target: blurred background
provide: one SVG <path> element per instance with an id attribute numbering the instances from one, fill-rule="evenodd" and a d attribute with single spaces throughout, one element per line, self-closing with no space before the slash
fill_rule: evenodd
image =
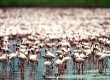
<path id="1" fill-rule="evenodd" d="M 110 0 L 0 0 L 0 7 L 110 7 Z"/>

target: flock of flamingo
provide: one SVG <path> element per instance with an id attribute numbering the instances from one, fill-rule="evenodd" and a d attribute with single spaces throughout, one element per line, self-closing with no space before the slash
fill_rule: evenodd
<path id="1" fill-rule="evenodd" d="M 65 72 L 68 68 L 68 66 L 72 66 L 74 74 L 84 74 L 88 73 L 89 70 L 98 70 L 98 72 L 102 74 L 102 73 L 106 72 L 106 69 L 108 69 L 108 60 L 110 57 L 110 48 L 109 50 L 110 44 L 110 17 L 110 13 L 109 15 L 110 10 L 106 9 L 77 9 L 73 8 L 67 9 L 37 9 L 30 9 L 32 8 L 27 9 L 23 8 L 19 9 L 12 9 L 8 8 L 10 9 L 0 9 L 0 39 L 0 62 L 6 79 L 7 73 L 7 69 L 8 63 L 13 62 L 14 62 L 15 58 L 19 58 L 19 63 L 18 63 L 21 75 L 21 80 L 24 80 L 24 70 L 25 66 L 30 66 L 31 64 L 31 67 L 36 68 L 39 64 L 43 64 L 45 68 L 43 75 L 43 79 L 47 76 L 46 73 L 53 69 L 55 66 L 56 68 L 55 75 L 56 77 L 64 74 Z M 13 44 L 9 43 L 10 40 L 16 40 L 19 44 L 15 43 Z M 13 46 L 14 52 L 10 54 L 10 46 Z M 45 50 L 45 54 L 41 55 L 41 49 L 44 48 Z M 39 61 L 41 57 L 44 59 L 44 63 L 39 63 Z M 72 63 L 68 64 L 69 61 L 72 61 Z"/>

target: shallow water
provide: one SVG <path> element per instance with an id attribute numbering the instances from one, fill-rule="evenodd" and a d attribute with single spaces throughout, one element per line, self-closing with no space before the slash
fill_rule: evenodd
<path id="1" fill-rule="evenodd" d="M 107 73 L 105 74 L 99 74 L 97 70 L 90 70 L 89 69 L 88 74 L 81 75 L 77 75 L 73 74 L 74 70 L 73 69 L 73 65 L 72 61 L 69 61 L 67 70 L 69 71 L 65 71 L 64 75 L 63 75 L 56 77 L 55 76 L 55 65 L 52 71 L 51 69 L 51 73 L 48 75 L 45 73 L 44 72 L 44 67 L 43 62 L 45 61 L 39 54 L 39 62 L 37 67 L 36 65 L 36 69 L 33 70 L 31 66 L 25 66 L 24 69 L 24 80 L 93 80 L 95 79 L 96 80 L 110 80 L 110 72 L 109 67 L 110 69 L 110 63 L 108 66 Z M 17 80 L 23 80 L 20 75 L 21 75 L 20 72 L 18 63 L 20 62 L 17 58 L 12 61 L 8 62 L 7 71 L 7 79 L 4 78 L 4 79 L 3 78 L 3 76 L 5 76 L 2 71 L 3 71 L 2 65 L 0 62 L 0 80 Z M 44 55 L 45 54 L 45 50 L 46 49 L 42 48 L 41 53 L 41 55 Z M 10 42 L 11 44 L 16 43 L 18 43 L 14 40 L 11 40 Z M 12 46 L 9 48 L 11 49 L 10 53 L 12 53 L 14 50 Z M 47 78 L 43 79 L 42 75 L 43 77 L 43 74 L 47 75 L 46 76 L 46 77 Z M 50 51 L 52 51 L 51 48 Z M 109 59 L 108 63 L 110 61 Z M 53 53 L 55 53 L 54 51 Z M 55 62 L 55 59 L 54 60 Z"/>

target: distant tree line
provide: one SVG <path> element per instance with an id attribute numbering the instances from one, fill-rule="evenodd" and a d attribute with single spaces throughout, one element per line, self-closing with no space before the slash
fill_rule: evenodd
<path id="1" fill-rule="evenodd" d="M 14 7 L 12 6 L 17 7 L 110 7 L 110 0 L 0 0 L 0 7 Z"/>

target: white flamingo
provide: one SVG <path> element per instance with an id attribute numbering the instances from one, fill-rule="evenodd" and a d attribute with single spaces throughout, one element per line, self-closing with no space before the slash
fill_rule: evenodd
<path id="1" fill-rule="evenodd" d="M 47 71 L 49 74 L 50 72 L 50 68 L 52 67 L 53 69 L 53 62 L 49 61 L 45 61 L 44 64 L 44 69 L 43 78 L 47 77 L 46 76 Z"/>

